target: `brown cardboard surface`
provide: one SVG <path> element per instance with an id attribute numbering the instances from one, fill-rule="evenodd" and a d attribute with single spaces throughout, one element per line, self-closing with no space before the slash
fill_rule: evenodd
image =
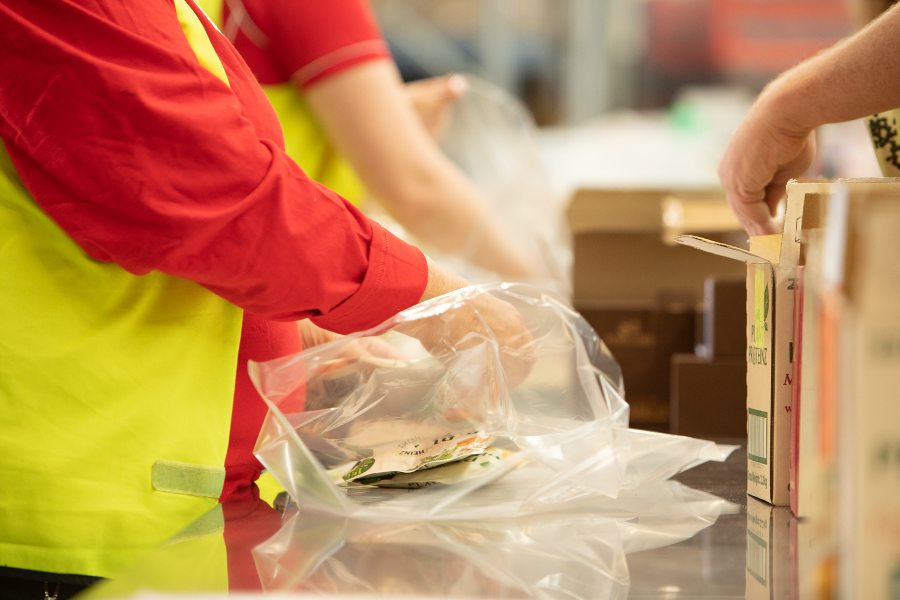
<path id="1" fill-rule="evenodd" d="M 728 204 L 719 193 L 711 197 L 672 194 L 663 199 L 663 218 L 667 239 L 673 239 L 677 236 L 691 231 L 718 232 L 740 231 L 742 227 Z"/>
<path id="2" fill-rule="evenodd" d="M 900 268 L 900 184 L 877 196 L 875 190 L 852 190 L 848 201 L 835 197 L 836 203 L 846 202 L 846 249 L 843 273 L 840 337 L 837 345 L 841 368 L 838 381 L 838 523 L 840 544 L 843 552 L 840 587 L 843 597 L 883 599 L 896 598 L 900 587 L 900 424 Z M 838 222 L 828 228 L 845 225 Z M 826 233 L 826 246 L 831 241 Z"/>
<path id="3" fill-rule="evenodd" d="M 567 214 L 573 234 L 598 231 L 615 232 L 654 232 L 661 233 L 665 228 L 663 213 L 665 209 L 664 202 L 671 202 L 676 200 L 726 203 L 724 193 L 716 189 L 690 189 L 674 190 L 670 188 L 623 188 L 615 189 L 588 188 L 577 190 L 569 202 Z M 684 222 L 684 228 L 689 231 L 703 230 L 692 226 L 691 222 Z"/>
<path id="4" fill-rule="evenodd" d="M 701 297 L 703 280 L 710 275 L 739 276 L 744 272 L 739 266 L 700 255 L 666 241 L 671 238 L 672 230 L 666 227 L 665 205 L 680 204 L 692 208 L 678 224 L 677 231 L 704 233 L 703 227 L 709 227 L 709 220 L 703 220 L 695 225 L 696 215 L 705 215 L 700 207 L 725 203 L 720 190 L 616 189 L 587 189 L 576 192 L 569 203 L 568 218 L 574 238 L 573 292 L 575 303 L 581 306 L 646 306 L 654 303 L 659 293 L 665 291 L 691 295 L 697 302 Z M 716 230 L 707 234 L 715 239 L 736 244 L 742 243 L 747 237 L 735 227 L 730 230 L 717 226 Z"/>
<path id="5" fill-rule="evenodd" d="M 626 398 L 631 408 L 631 424 L 636 427 L 664 431 L 668 430 L 669 402 L 670 358 L 672 354 L 691 351 L 695 342 L 694 335 L 696 314 L 693 308 L 682 305 L 668 306 L 653 305 L 641 308 L 622 307 L 618 308 L 577 308 L 605 342 L 621 366 L 625 385 Z"/>
<path id="6" fill-rule="evenodd" d="M 780 415 L 773 403 L 775 384 L 773 370 L 777 359 L 774 354 L 776 273 L 773 264 L 748 264 L 746 285 L 747 377 L 748 488 L 750 494 L 767 501 L 777 502 L 772 496 L 773 481 L 777 473 L 777 464 L 774 449 L 774 439 L 777 435 L 775 420 Z M 762 240 L 751 238 L 751 251 L 759 252 Z"/>
<path id="7" fill-rule="evenodd" d="M 745 310 L 746 300 L 746 278 L 710 278 L 705 280 L 704 287 L 702 329 L 702 355 L 709 357 L 739 357 L 743 359 L 747 347 L 745 334 L 746 314 Z"/>
<path id="8" fill-rule="evenodd" d="M 573 293 L 576 304 L 601 306 L 630 304 L 645 305 L 653 302 L 661 291 L 689 293 L 697 301 L 701 299 L 704 279 L 709 276 L 739 276 L 743 274 L 743 267 L 713 257 L 696 253 L 686 248 L 664 244 L 658 232 L 650 233 L 590 232 L 576 235 L 574 241 Z"/>
<path id="9" fill-rule="evenodd" d="M 676 354 L 672 356 L 671 373 L 670 431 L 675 434 L 702 437 L 744 437 L 746 433 L 745 405 L 746 401 L 746 363 L 743 356 L 709 359 L 689 354 Z"/>
<path id="10" fill-rule="evenodd" d="M 822 254 L 822 229 L 813 229 L 808 232 L 804 243 L 806 259 L 803 276 L 801 350 L 802 361 L 798 365 L 800 373 L 793 383 L 797 386 L 794 405 L 796 430 L 792 430 L 792 442 L 796 447 L 796 457 L 792 456 L 792 485 L 796 485 L 796 490 L 792 489 L 792 509 L 797 517 L 819 518 L 825 503 L 822 478 L 826 477 L 820 449 L 820 405 L 818 392 L 819 376 L 819 339 Z"/>

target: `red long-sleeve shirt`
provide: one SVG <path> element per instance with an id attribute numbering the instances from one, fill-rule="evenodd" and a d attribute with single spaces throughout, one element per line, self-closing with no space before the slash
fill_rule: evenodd
<path id="1" fill-rule="evenodd" d="M 285 153 L 279 124 L 254 78 L 233 47 L 207 22 L 205 28 L 227 73 L 229 86 L 200 66 L 181 29 L 171 0 L 5 0 L 0 6 L 0 134 L 19 176 L 40 207 L 94 259 L 114 262 L 135 275 L 155 270 L 195 281 L 246 310 L 239 355 L 225 495 L 253 478 L 259 467 L 250 454 L 265 408 L 246 376 L 246 359 L 264 360 L 299 349 L 293 320 L 310 317 L 321 326 L 341 333 L 366 328 L 417 302 L 426 284 L 427 270 L 422 253 L 387 232 L 338 196 L 309 179 Z"/>
<path id="2" fill-rule="evenodd" d="M 310 180 L 285 153 L 278 122 L 249 70 L 235 51 L 213 28 L 208 30 L 229 78 L 230 88 L 199 65 L 178 24 L 171 0 L 58 0 L 54 2 L 11 0 L 0 6 L 0 34 L 4 40 L 0 70 L 0 132 L 19 175 L 42 209 L 95 259 L 115 262 L 136 275 L 156 270 L 195 281 L 250 312 L 269 319 L 290 320 L 312 317 L 322 326 L 342 333 L 371 326 L 419 300 L 427 279 L 423 254 L 387 233 L 338 196 Z"/>

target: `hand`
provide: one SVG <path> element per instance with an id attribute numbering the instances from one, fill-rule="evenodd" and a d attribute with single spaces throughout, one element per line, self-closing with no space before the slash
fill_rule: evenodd
<path id="1" fill-rule="evenodd" d="M 342 367 L 358 361 L 368 362 L 376 366 L 404 360 L 405 356 L 388 343 L 376 337 L 361 337 L 345 347 L 340 357 L 333 359 L 332 368 Z M 297 323 L 304 349 L 324 344 L 344 338 L 346 336 L 329 331 L 317 326 L 308 319 L 303 319 Z"/>
<path id="2" fill-rule="evenodd" d="M 343 335 L 329 331 L 317 326 L 308 319 L 304 319 L 296 323 L 299 331 L 303 349 L 324 344 L 341 338 Z"/>
<path id="3" fill-rule="evenodd" d="M 429 78 L 405 84 L 405 91 L 421 121 L 433 138 L 437 138 L 445 126 L 448 107 L 466 93 L 468 85 L 463 77 L 457 74 L 453 74 L 445 76 Z"/>
<path id="4" fill-rule="evenodd" d="M 484 294 L 469 300 L 465 305 L 450 308 L 443 313 L 400 325 L 399 330 L 420 340 L 424 347 L 436 357 L 443 360 L 451 360 L 457 351 L 469 349 L 492 338 L 498 345 L 500 359 L 508 385 L 512 387 L 522 382 L 527 376 L 534 361 L 534 341 L 520 313 L 514 306 L 489 294 Z M 438 267 L 429 260 L 429 280 L 422 300 L 427 300 L 468 285 L 465 280 Z"/>
<path id="5" fill-rule="evenodd" d="M 720 162 L 718 172 L 730 206 L 749 235 L 760 235 L 778 232 L 773 219 L 779 202 L 784 195 L 787 182 L 791 179 L 803 175 L 812 162 L 815 154 L 815 141 L 814 132 L 792 124 L 782 117 L 776 99 L 769 97 L 764 93 L 733 135 Z"/>

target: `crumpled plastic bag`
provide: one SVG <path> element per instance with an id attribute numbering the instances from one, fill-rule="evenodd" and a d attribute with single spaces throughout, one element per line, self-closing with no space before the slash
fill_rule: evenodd
<path id="1" fill-rule="evenodd" d="M 250 365 L 251 378 L 270 409 L 254 453 L 302 508 L 340 515 L 395 520 L 502 518 L 566 509 L 618 495 L 648 482 L 663 480 L 688 467 L 709 460 L 723 460 L 731 450 L 706 441 L 628 429 L 628 411 L 618 364 L 590 326 L 559 297 L 520 284 L 482 284 L 459 290 L 408 309 L 375 328 L 284 358 Z M 449 332 L 478 314 L 479 298 L 489 293 L 519 312 L 532 339 L 525 348 L 504 348 L 485 323 L 462 342 L 449 339 Z M 467 458 L 474 463 L 462 479 L 436 481 L 430 470 L 415 471 L 422 485 L 379 487 L 386 470 L 408 477 L 419 459 L 421 468 L 453 459 Z M 526 351 L 532 362 L 524 380 L 514 385 L 509 378 L 509 355 Z M 425 334 L 431 338 L 431 353 L 412 334 Z"/>

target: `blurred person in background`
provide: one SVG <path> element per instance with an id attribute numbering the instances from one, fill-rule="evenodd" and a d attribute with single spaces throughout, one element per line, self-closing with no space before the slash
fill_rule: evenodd
<path id="1" fill-rule="evenodd" d="M 337 2 L 298 2 L 291 0 L 199 0 L 198 4 L 235 45 L 263 87 L 283 126 L 287 151 L 310 176 L 359 205 L 367 193 L 415 237 L 443 252 L 468 255 L 476 265 L 512 280 L 528 280 L 538 275 L 534 267 L 496 224 L 474 184 L 442 153 L 433 136 L 439 129 L 442 109 L 463 91 L 464 80 L 458 76 L 418 82 L 406 89 L 366 0 L 344 0 Z"/>
<path id="2" fill-rule="evenodd" d="M 254 77 L 236 51 L 190 0 L 58 0 L 51 2 L 7 0 L 0 5 L 0 33 L 4 42 L 0 64 L 0 363 L 0 587 L 5 597 L 62 597 L 96 577 L 107 577 L 221 502 L 253 493 L 261 466 L 251 452 L 267 409 L 247 376 L 247 361 L 277 358 L 303 348 L 295 321 L 304 320 L 315 335 L 353 332 L 371 327 L 409 306 L 464 286 L 465 281 L 432 265 L 419 250 L 392 236 L 337 194 L 310 179 L 285 152 L 280 126 Z M 487 327 L 499 343 L 511 346 L 529 338 L 518 313 L 503 301 L 487 298 L 470 318 L 438 343 L 449 343 Z"/>
<path id="3" fill-rule="evenodd" d="M 757 235 L 777 232 L 773 219 L 778 203 L 784 195 L 787 181 L 804 174 L 812 162 L 815 152 L 815 129 L 821 125 L 852 120 L 891 110 L 900 105 L 900 6 L 882 0 L 859 1 L 857 14 L 864 20 L 883 13 L 856 33 L 827 50 L 789 70 L 767 85 L 729 142 L 719 166 L 719 174 L 730 205 L 749 234 Z M 888 156 L 881 159 L 900 169 L 900 157 L 892 144 L 888 144 Z M 889 137 L 896 139 L 898 133 L 888 131 Z"/>

